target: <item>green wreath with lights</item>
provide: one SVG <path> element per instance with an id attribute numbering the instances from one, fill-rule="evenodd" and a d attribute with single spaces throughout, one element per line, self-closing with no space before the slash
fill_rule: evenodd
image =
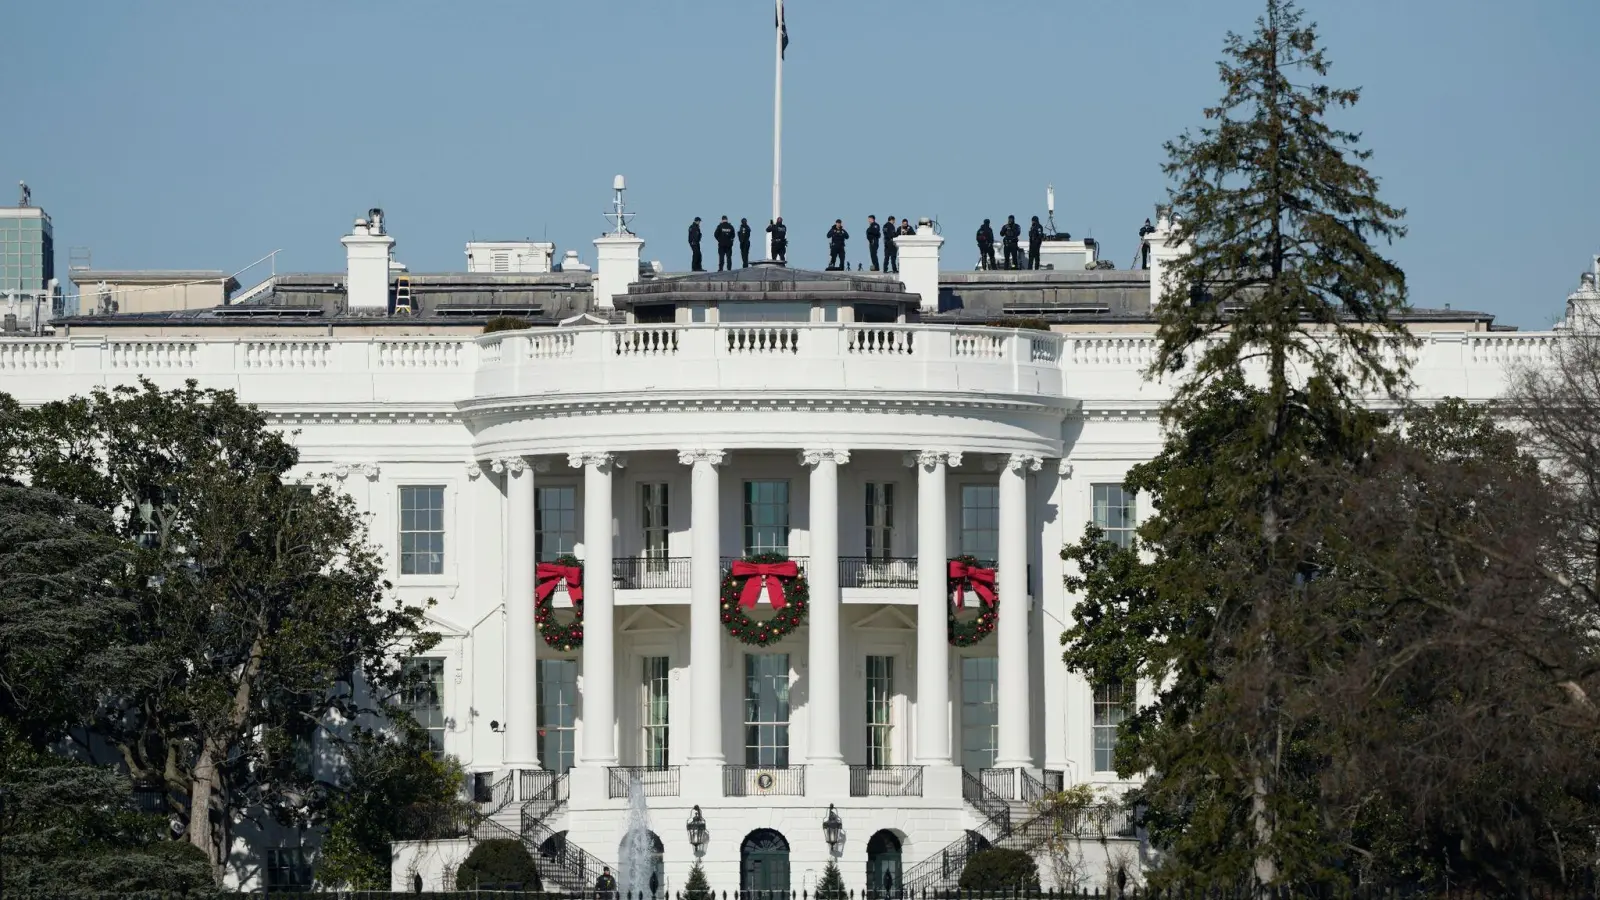
<path id="1" fill-rule="evenodd" d="M 555 584 L 541 596 L 536 593 L 535 608 L 535 621 L 536 629 L 550 647 L 564 651 L 572 651 L 582 646 L 584 634 L 581 580 L 582 562 L 568 553 L 553 561 L 554 566 L 578 569 L 580 574 L 579 583 L 574 585 L 568 580 L 568 592 L 573 601 L 571 622 L 562 623 L 556 619 L 554 606 Z M 549 579 L 543 576 L 540 580 L 540 591 Z"/>
<path id="2" fill-rule="evenodd" d="M 798 565 L 791 562 L 787 556 L 774 553 L 751 554 L 733 563 L 724 573 L 720 589 L 722 623 L 730 635 L 747 645 L 770 646 L 793 632 L 805 622 L 809 606 L 808 584 L 803 574 L 798 573 Z M 774 614 L 769 618 L 755 618 L 746 611 L 754 606 L 741 600 L 748 594 L 758 596 L 764 579 L 768 583 L 770 599 L 774 600 Z M 745 571 L 747 567 L 782 567 L 795 564 L 797 573 L 791 576 L 778 574 L 764 575 Z M 782 590 L 781 607 L 770 590 L 774 582 Z"/>
<path id="3" fill-rule="evenodd" d="M 998 597 L 992 586 L 992 580 L 984 586 L 993 598 L 993 602 L 985 602 L 980 591 L 980 612 L 975 618 L 961 619 L 957 617 L 959 596 L 957 592 L 967 590 L 973 584 L 966 576 L 958 577 L 955 573 L 958 565 L 965 569 L 977 569 L 992 576 L 993 569 L 981 569 L 976 557 L 969 555 L 961 555 L 950 560 L 947 590 L 950 596 L 947 629 L 948 644 L 957 647 L 967 647 L 980 643 L 996 630 L 998 619 Z"/>

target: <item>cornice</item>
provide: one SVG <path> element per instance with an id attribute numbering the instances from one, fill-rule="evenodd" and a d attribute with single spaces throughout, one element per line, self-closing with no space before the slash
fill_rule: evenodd
<path id="1" fill-rule="evenodd" d="M 983 410 L 1069 416 L 1080 405 L 1077 399 L 1063 397 L 978 394 L 815 396 L 764 396 L 758 393 L 720 397 L 698 395 L 562 398 L 489 398 L 464 401 L 458 406 L 464 420 L 499 421 L 527 418 L 567 418 L 628 412 L 648 413 L 687 412 L 831 411 L 894 414 L 919 414 Z"/>

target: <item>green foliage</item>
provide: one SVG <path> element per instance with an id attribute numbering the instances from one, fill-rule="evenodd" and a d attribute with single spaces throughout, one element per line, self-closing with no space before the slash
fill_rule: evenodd
<path id="1" fill-rule="evenodd" d="M 540 883 L 534 860 L 520 841 L 512 839 L 491 839 L 477 844 L 458 869 L 456 875 L 456 888 L 463 890 L 502 888 L 507 889 L 515 887 L 527 890 L 540 890 Z"/>
<path id="2" fill-rule="evenodd" d="M 354 890 L 386 890 L 390 883 L 391 841 L 453 836 L 477 811 L 461 796 L 465 777 L 457 760 L 433 753 L 426 731 L 402 716 L 386 731 L 359 730 L 344 748 L 346 774 L 337 788 L 326 815 L 327 831 L 318 860 L 317 881 Z M 430 828 L 442 823 L 450 833 L 430 833 Z"/>
<path id="3" fill-rule="evenodd" d="M 843 877 L 838 865 L 837 860 L 830 858 L 822 875 L 815 885 L 814 896 L 817 900 L 845 900 L 847 892 Z"/>
<path id="4" fill-rule="evenodd" d="M 990 320 L 985 323 L 987 326 L 1001 328 L 1046 331 L 1052 330 L 1050 324 L 1043 318 L 1018 316 L 1014 317 L 1009 316 Z"/>
<path id="5" fill-rule="evenodd" d="M 683 900 L 715 900 L 700 860 L 696 859 L 690 871 L 683 890 Z"/>
<path id="6" fill-rule="evenodd" d="M 520 330 L 530 328 L 532 324 L 523 318 L 511 316 L 497 316 L 487 320 L 483 328 L 482 334 L 489 334 L 503 331 Z"/>
<path id="7" fill-rule="evenodd" d="M 994 848 L 977 852 L 969 857 L 959 879 L 958 886 L 962 891 L 993 892 L 1040 891 L 1040 883 L 1037 865 L 1029 854 L 1020 850 L 1008 848 Z"/>

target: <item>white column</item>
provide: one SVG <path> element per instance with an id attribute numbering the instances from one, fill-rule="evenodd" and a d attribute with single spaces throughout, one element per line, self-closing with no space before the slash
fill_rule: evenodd
<path id="1" fill-rule="evenodd" d="M 496 458 L 492 464 L 493 472 L 504 474 L 507 509 L 507 539 L 505 697 L 505 764 L 507 768 L 534 769 L 539 767 L 536 734 L 537 705 L 536 688 L 536 664 L 538 639 L 534 617 L 535 568 L 534 545 L 535 530 L 534 487 L 536 466 L 519 456 Z"/>
<path id="2" fill-rule="evenodd" d="M 718 468 L 726 459 L 725 451 L 712 449 L 696 449 L 680 451 L 679 463 L 692 466 L 691 505 L 691 591 L 690 636 L 691 643 L 689 764 L 701 766 L 721 766 L 724 762 L 722 728 L 721 653 L 723 637 L 720 615 L 721 560 L 720 555 L 720 489 Z"/>
<path id="3" fill-rule="evenodd" d="M 809 733 L 808 765 L 841 766 L 844 762 L 841 746 L 840 620 L 838 466 L 849 461 L 849 451 L 834 449 L 807 449 L 801 453 L 801 463 L 810 467 L 810 553 L 807 571 L 810 595 L 808 676 L 809 680 L 807 725 Z"/>
<path id="4" fill-rule="evenodd" d="M 1029 684 L 1028 606 L 1027 595 L 1027 473 L 1041 469 L 1042 461 L 1038 456 L 1011 454 L 999 476 L 998 503 L 998 590 L 1001 602 L 997 634 L 998 672 L 997 693 L 1007 701 L 998 704 L 998 740 L 996 766 L 1000 768 L 1032 767 L 1029 727 L 1032 688 Z"/>
<path id="5" fill-rule="evenodd" d="M 613 568 L 613 538 L 612 479 L 614 471 L 624 465 L 622 458 L 606 452 L 582 452 L 569 454 L 569 465 L 584 470 L 584 641 L 582 646 L 583 678 L 584 765 L 594 767 L 615 766 L 618 761 L 615 746 L 615 683 Z"/>
<path id="6" fill-rule="evenodd" d="M 925 450 L 908 457 L 918 472 L 918 606 L 917 629 L 917 761 L 924 765 L 952 765 L 949 705 L 949 648 L 947 632 L 949 596 L 946 590 L 948 577 L 946 490 L 947 467 L 960 466 L 961 452 Z"/>

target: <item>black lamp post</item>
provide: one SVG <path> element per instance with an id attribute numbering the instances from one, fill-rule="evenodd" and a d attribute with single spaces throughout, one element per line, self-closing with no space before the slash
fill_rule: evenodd
<path id="1" fill-rule="evenodd" d="M 708 829 L 699 806 L 695 805 L 686 826 L 689 840 L 697 856 L 702 852 L 709 839 Z"/>
<path id="2" fill-rule="evenodd" d="M 823 824 L 826 841 L 832 851 L 837 852 L 844 841 L 844 831 L 842 823 L 834 805 L 831 803 Z"/>

